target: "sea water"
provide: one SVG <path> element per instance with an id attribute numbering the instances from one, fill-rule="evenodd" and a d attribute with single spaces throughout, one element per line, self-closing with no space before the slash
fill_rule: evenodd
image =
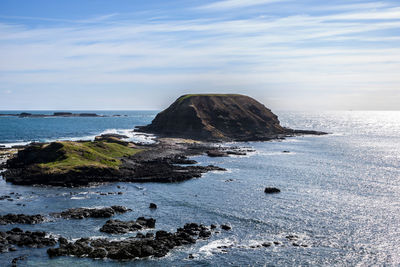
<path id="1" fill-rule="evenodd" d="M 234 156 L 226 158 L 193 157 L 201 164 L 212 164 L 226 168 L 227 172 L 210 172 L 199 178 L 180 183 L 167 184 L 149 183 L 112 183 L 94 187 L 76 188 L 16 186 L 0 180 L 0 196 L 13 192 L 21 194 L 20 199 L 0 201 L 0 213 L 46 214 L 76 207 L 98 207 L 114 205 L 122 205 L 132 208 L 132 212 L 115 216 L 115 219 L 132 220 L 140 216 L 156 218 L 156 230 L 174 231 L 188 222 L 202 223 L 207 225 L 227 223 L 232 226 L 232 231 L 223 231 L 195 244 L 174 249 L 164 258 L 122 262 L 107 260 L 96 260 L 67 257 L 48 258 L 46 248 L 40 249 L 19 248 L 14 252 L 0 254 L 0 266 L 7 266 L 16 256 L 27 255 L 27 259 L 20 263 L 24 266 L 226 266 L 282 266 L 305 265 L 342 266 L 389 265 L 398 266 L 400 262 L 400 162 L 400 112 L 394 111 L 334 111 L 328 112 L 277 112 L 283 125 L 291 128 L 321 130 L 331 134 L 323 136 L 300 136 L 280 141 L 233 143 L 227 145 L 250 147 L 256 151 L 244 156 Z M 120 114 L 120 117 L 74 118 L 32 118 L 0 117 L 0 144 L 10 144 L 37 141 L 92 139 L 100 133 L 123 133 L 133 140 L 141 141 L 140 137 L 130 132 L 135 126 L 149 123 L 157 112 L 153 111 L 101 111 L 106 115 Z M 108 235 L 98 231 L 107 219 L 91 219 L 75 220 L 54 219 L 37 225 L 12 225 L 0 226 L 0 232 L 16 227 L 26 230 L 41 230 L 73 240 L 82 237 L 104 237 L 119 239 L 132 235 Z M 281 193 L 268 195 L 263 192 L 268 185 L 281 188 Z M 270 247 L 259 247 L 263 242 L 278 242 Z M 157 203 L 158 209 L 151 211 L 148 207 L 150 202 Z M 102 195 L 98 194 L 122 191 L 123 195 Z M 296 235 L 298 240 L 288 240 L 288 235 Z M 190 253 L 195 259 L 187 259 Z"/>

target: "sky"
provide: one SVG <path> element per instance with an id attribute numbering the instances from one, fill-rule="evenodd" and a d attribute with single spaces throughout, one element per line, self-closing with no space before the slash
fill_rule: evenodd
<path id="1" fill-rule="evenodd" d="M 21 109 L 93 110 L 112 109 L 118 110 L 149 109 L 162 110 L 181 95 L 188 93 L 238 93 L 252 96 L 273 110 L 400 110 L 400 1 L 328 0 L 168 0 L 112 0 L 57 0 L 0 0 L 0 110 Z"/>

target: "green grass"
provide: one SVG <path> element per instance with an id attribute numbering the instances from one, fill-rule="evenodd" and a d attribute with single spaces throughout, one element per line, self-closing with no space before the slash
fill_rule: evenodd
<path id="1" fill-rule="evenodd" d="M 180 102 L 191 97 L 198 96 L 239 96 L 239 94 L 187 94 L 182 96 L 176 101 Z"/>
<path id="2" fill-rule="evenodd" d="M 71 171 L 77 171 L 87 167 L 110 168 L 118 169 L 121 164 L 120 158 L 138 153 L 141 149 L 130 148 L 130 147 L 115 143 L 110 143 L 102 141 L 89 142 L 75 142 L 67 141 L 63 142 L 57 142 L 62 144 L 61 148 L 58 149 L 64 154 L 54 161 L 37 165 L 47 173 L 65 173 Z"/>

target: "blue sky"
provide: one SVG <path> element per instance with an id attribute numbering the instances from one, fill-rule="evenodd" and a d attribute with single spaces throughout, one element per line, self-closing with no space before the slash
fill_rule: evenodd
<path id="1" fill-rule="evenodd" d="M 400 108 L 400 3 L 395 1 L 245 0 L 200 1 L 196 0 L 149 1 L 107 0 L 86 1 L 0 0 L 0 110 L 9 109 L 162 109 L 183 93 L 240 93 L 252 96 L 271 108 L 283 110 L 366 109 L 391 110 Z"/>

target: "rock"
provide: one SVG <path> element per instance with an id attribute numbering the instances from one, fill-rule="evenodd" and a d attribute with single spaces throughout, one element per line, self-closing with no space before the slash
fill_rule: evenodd
<path id="1" fill-rule="evenodd" d="M 36 248 L 40 248 L 46 246 L 53 246 L 58 242 L 52 237 L 46 237 L 46 233 L 38 231 L 34 232 L 28 231 L 25 232 L 19 228 L 13 228 L 12 230 L 4 232 L 0 232 L 0 252 L 2 253 L 7 251 L 7 250 L 11 251 L 15 251 L 17 249 L 12 245 L 16 245 L 20 247 L 25 246 Z"/>
<path id="2" fill-rule="evenodd" d="M 283 153 L 290 153 L 290 151 L 285 150 L 283 151 L 281 152 Z"/>
<path id="3" fill-rule="evenodd" d="M 110 206 L 112 207 L 98 208 L 75 208 L 69 209 L 60 213 L 52 213 L 51 215 L 56 217 L 60 217 L 68 219 L 82 219 L 91 217 L 92 218 L 107 218 L 111 217 L 117 213 L 124 213 L 130 210 L 125 207 L 121 206 Z"/>
<path id="4" fill-rule="evenodd" d="M 268 247 L 272 246 L 272 243 L 270 242 L 266 242 L 262 243 L 263 248 L 264 247 Z"/>
<path id="5" fill-rule="evenodd" d="M 15 214 L 5 214 L 7 215 L 0 216 L 0 225 L 11 224 L 35 224 L 43 222 L 45 219 L 45 217 L 39 214 L 35 215 Z"/>
<path id="6" fill-rule="evenodd" d="M 225 157 L 229 155 L 225 152 L 218 150 L 210 150 L 206 151 L 206 152 L 209 157 Z"/>
<path id="7" fill-rule="evenodd" d="M 216 229 L 217 226 L 215 224 L 211 224 L 210 227 L 212 229 Z"/>
<path id="8" fill-rule="evenodd" d="M 290 240 L 297 240 L 299 237 L 297 235 L 291 234 L 289 235 L 287 235 L 286 238 Z"/>
<path id="9" fill-rule="evenodd" d="M 273 187 L 266 187 L 264 191 L 265 193 L 269 194 L 273 193 L 277 193 L 281 192 L 280 189 Z"/>
<path id="10" fill-rule="evenodd" d="M 231 226 L 226 224 L 223 224 L 219 227 L 221 227 L 221 229 L 228 231 L 232 229 L 232 227 Z"/>
<path id="11" fill-rule="evenodd" d="M 150 203 L 149 208 L 152 209 L 157 209 L 157 205 L 154 203 Z"/>
<path id="12" fill-rule="evenodd" d="M 28 256 L 25 255 L 17 257 L 12 260 L 11 265 L 13 267 L 17 267 L 18 260 L 19 261 L 21 261 L 26 259 L 27 257 Z"/>
<path id="13" fill-rule="evenodd" d="M 146 236 L 140 234 L 139 239 L 132 238 L 128 238 L 116 241 L 105 239 L 82 239 L 78 240 L 73 243 L 64 244 L 57 248 L 50 248 L 46 251 L 50 257 L 63 256 L 75 256 L 93 258 L 107 258 L 117 260 L 128 260 L 138 258 L 143 258 L 152 256 L 157 257 L 164 257 L 172 249 L 179 246 L 196 243 L 195 237 L 199 237 L 200 233 L 207 231 L 207 227 L 193 223 L 188 223 L 182 228 L 178 228 L 176 232 L 172 233 L 164 231 L 157 231 L 155 236 L 146 234 Z"/>
<path id="14" fill-rule="evenodd" d="M 268 140 L 285 136 L 305 133 L 312 134 L 318 134 L 310 131 L 298 131 L 282 127 L 276 115 L 259 102 L 247 96 L 235 94 L 192 94 L 181 96 L 171 105 L 166 109 L 158 114 L 151 124 L 146 126 L 138 127 L 136 131 L 152 133 L 164 136 L 189 138 L 193 139 L 215 141 L 253 141 Z"/>
<path id="15" fill-rule="evenodd" d="M 97 248 L 95 249 L 90 253 L 88 255 L 89 258 L 97 258 L 101 259 L 106 257 L 107 255 L 107 251 L 103 248 Z"/>
<path id="16" fill-rule="evenodd" d="M 109 220 L 101 227 L 100 231 L 103 232 L 113 234 L 121 234 L 139 230 L 145 228 L 154 228 L 156 220 L 152 218 L 148 218 L 140 217 L 135 221 L 127 221 L 113 220 Z"/>
<path id="17" fill-rule="evenodd" d="M 58 240 L 58 242 L 60 245 L 64 245 L 68 244 L 68 240 L 65 238 L 61 236 L 60 236 Z"/>

